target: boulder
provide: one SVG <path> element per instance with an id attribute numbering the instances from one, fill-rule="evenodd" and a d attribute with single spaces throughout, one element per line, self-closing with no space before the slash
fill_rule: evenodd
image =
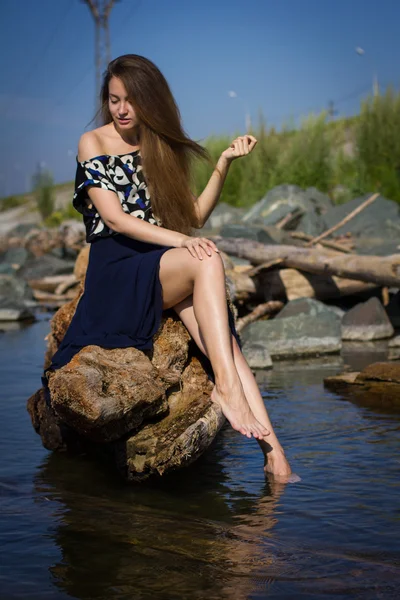
<path id="1" fill-rule="evenodd" d="M 273 365 L 271 357 L 268 349 L 268 345 L 263 341 L 261 340 L 257 342 L 247 341 L 243 346 L 242 351 L 250 368 L 259 369 L 267 369 L 272 368 Z"/>
<path id="2" fill-rule="evenodd" d="M 52 407 L 61 421 L 91 440 L 101 442 L 113 441 L 138 428 L 145 420 L 167 412 L 168 408 L 164 386 L 159 377 L 156 369 L 146 355 L 135 348 L 113 349 L 105 349 L 95 346 L 87 346 L 75 355 L 68 364 L 52 373 L 49 378 L 49 385 Z"/>
<path id="3" fill-rule="evenodd" d="M 18 274 L 26 280 L 34 280 L 49 276 L 68 274 L 72 273 L 74 269 L 75 261 L 64 260 L 50 254 L 45 254 L 41 256 L 29 258 L 21 268 Z"/>
<path id="4" fill-rule="evenodd" d="M 400 216 L 398 204 L 381 196 L 379 196 L 375 201 L 364 209 L 357 215 L 335 232 L 335 235 L 342 235 L 350 232 L 353 236 L 360 236 L 366 238 L 379 238 L 383 240 L 393 239 L 397 240 L 400 233 Z M 366 195 L 352 200 L 346 203 L 332 207 L 324 215 L 324 219 L 328 229 L 338 223 L 351 212 L 363 203 L 371 194 Z"/>
<path id="5" fill-rule="evenodd" d="M 311 236 L 315 237 L 319 235 L 324 232 L 327 228 L 324 220 L 322 216 L 313 211 L 307 211 L 300 219 L 296 227 L 296 230 L 304 233 Z"/>
<path id="6" fill-rule="evenodd" d="M 223 226 L 219 234 L 221 236 L 227 238 L 242 238 L 257 241 L 266 244 L 283 244 L 287 243 L 294 244 L 293 239 L 285 232 L 275 227 L 259 225 L 250 223 L 246 224 L 240 223 L 242 224 L 227 224 Z"/>
<path id="7" fill-rule="evenodd" d="M 300 216 L 308 211 L 312 211 L 314 207 L 311 201 L 300 187 L 293 185 L 284 184 L 276 187 L 271 190 L 246 213 L 241 220 L 245 223 L 254 223 L 268 225 L 274 225 L 284 218 L 288 214 L 297 211 Z"/>
<path id="8" fill-rule="evenodd" d="M 11 272 L 16 272 L 23 266 L 30 256 L 30 254 L 25 248 L 21 247 L 13 247 L 8 249 L 5 253 L 3 253 L 0 259 L 0 263 L 1 271 L 5 274 L 7 267 Z"/>
<path id="9" fill-rule="evenodd" d="M 324 379 L 324 383 L 327 388 L 338 393 L 347 399 L 355 401 L 359 404 L 366 406 L 371 406 L 386 407 L 394 409 L 400 409 L 400 362 L 383 362 L 370 364 L 360 372 L 345 373 L 340 375 L 328 377 Z"/>
<path id="10" fill-rule="evenodd" d="M 218 230 L 224 225 L 228 223 L 235 222 L 240 222 L 241 219 L 245 211 L 245 209 L 233 206 L 223 202 L 219 202 L 214 209 L 212 213 L 204 225 L 203 229 L 210 230 Z"/>
<path id="11" fill-rule="evenodd" d="M 240 332 L 244 344 L 251 343 L 263 342 L 271 355 L 272 359 L 280 359 L 319 355 L 339 352 L 341 348 L 340 321 L 335 313 L 320 313 L 317 317 L 306 314 L 252 323 Z"/>
<path id="12" fill-rule="evenodd" d="M 335 315 L 338 319 L 340 321 L 344 312 L 335 307 L 328 306 L 321 302 L 310 298 L 300 298 L 288 302 L 280 312 L 275 317 L 275 319 L 280 318 L 294 317 L 300 315 L 308 315 L 317 318 L 321 315 Z"/>
<path id="13" fill-rule="evenodd" d="M 0 275 L 0 308 L 20 309 L 24 308 L 30 304 L 32 304 L 33 298 L 32 290 L 26 282 L 18 276 L 14 275 Z"/>
<path id="14" fill-rule="evenodd" d="M 344 316 L 342 320 L 342 340 L 361 340 L 365 341 L 388 338 L 392 336 L 394 332 L 393 327 L 389 320 L 384 308 L 378 298 L 372 297 L 367 302 L 358 304 L 348 311 Z"/>

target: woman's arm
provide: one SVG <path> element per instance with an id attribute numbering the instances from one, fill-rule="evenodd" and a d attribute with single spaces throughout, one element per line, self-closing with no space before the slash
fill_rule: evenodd
<path id="1" fill-rule="evenodd" d="M 95 187 L 88 186 L 87 191 L 89 197 L 105 224 L 116 232 L 137 240 L 163 246 L 170 246 L 180 248 L 186 248 L 193 257 L 202 260 L 206 254 L 211 255 L 212 251 L 219 252 L 214 242 L 205 238 L 193 237 L 149 223 L 124 212 L 117 194 L 113 191 Z M 78 160 L 82 162 L 105 153 L 94 132 L 87 132 L 81 137 L 78 147 Z"/>
<path id="2" fill-rule="evenodd" d="M 231 162 L 235 159 L 249 154 L 253 149 L 258 141 L 252 135 L 246 135 L 235 139 L 230 146 L 222 153 L 212 174 L 205 188 L 196 200 L 196 209 L 200 225 L 202 228 L 214 209 L 219 199 Z"/>

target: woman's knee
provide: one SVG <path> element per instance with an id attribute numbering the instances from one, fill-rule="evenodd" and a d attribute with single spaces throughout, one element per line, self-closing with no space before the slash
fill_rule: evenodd
<path id="1" fill-rule="evenodd" d="M 196 269 L 198 272 L 205 270 L 209 272 L 213 272 L 213 274 L 218 275 L 225 276 L 224 265 L 222 259 L 219 253 L 212 252 L 211 256 L 206 256 L 201 260 L 197 259 Z"/>

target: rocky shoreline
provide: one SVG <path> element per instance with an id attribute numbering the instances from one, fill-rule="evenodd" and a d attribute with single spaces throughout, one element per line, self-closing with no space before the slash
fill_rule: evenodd
<path id="1" fill-rule="evenodd" d="M 329 198 L 314 189 L 302 190 L 293 186 L 278 186 L 248 211 L 219 204 L 200 235 L 216 239 L 224 262 L 228 288 L 234 305 L 245 356 L 253 369 L 270 369 L 282 361 L 298 361 L 339 354 L 354 343 L 366 351 L 370 343 L 381 340 L 389 347 L 393 358 L 398 358 L 398 338 L 395 331 L 400 327 L 400 257 L 398 253 L 399 209 L 397 204 L 381 197 L 356 199 L 347 205 L 333 206 Z M 28 402 L 33 425 L 47 448 L 61 451 L 83 444 L 108 450 L 126 480 L 141 479 L 185 465 L 200 455 L 216 435 L 224 420 L 210 400 L 210 383 L 186 330 L 172 315 L 165 315 L 155 346 L 155 354 L 149 357 L 133 349 L 108 351 L 95 347 L 84 349 L 65 367 L 55 374 L 50 381 L 51 403 L 45 402 L 43 390 L 38 390 Z M 23 224 L 10 229 L 0 238 L 0 331 L 13 321 L 33 320 L 38 310 L 58 311 L 52 319 L 45 365 L 60 343 L 82 291 L 89 249 L 82 223 L 71 220 L 54 230 Z M 124 363 L 141 365 L 131 386 L 120 383 L 128 380 Z M 171 360 L 168 365 L 162 362 L 166 347 Z M 323 235 L 327 228 L 334 228 L 335 235 Z M 367 389 L 357 381 L 356 390 Z"/>

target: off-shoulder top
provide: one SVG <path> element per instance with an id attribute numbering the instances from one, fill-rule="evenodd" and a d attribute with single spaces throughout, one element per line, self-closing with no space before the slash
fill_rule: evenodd
<path id="1" fill-rule="evenodd" d="M 155 217 L 152 211 L 149 192 L 144 178 L 139 150 L 121 155 L 101 155 L 81 162 L 77 159 L 77 167 L 75 181 L 75 190 L 72 202 L 76 210 L 82 214 L 86 230 L 86 241 L 91 242 L 99 238 L 110 236 L 117 233 L 105 224 L 95 207 L 91 202 L 87 192 L 89 186 L 110 190 L 116 193 L 120 201 L 122 208 L 126 213 L 149 222 L 155 225 L 161 225 L 160 221 Z"/>

